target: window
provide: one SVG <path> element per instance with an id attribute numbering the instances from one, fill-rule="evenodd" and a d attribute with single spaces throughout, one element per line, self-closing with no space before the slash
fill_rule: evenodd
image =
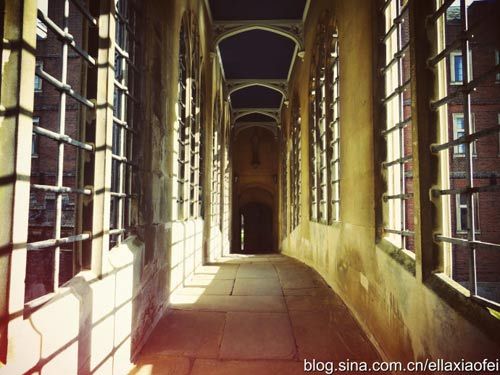
<path id="1" fill-rule="evenodd" d="M 189 111 L 188 104 L 188 43 L 188 32 L 186 22 L 183 22 L 181 26 L 179 46 L 179 65 L 178 88 L 178 148 L 177 193 L 177 219 L 185 219 L 184 208 L 186 199 L 186 186 L 188 182 L 187 177 L 186 145 L 188 145 L 188 139 L 187 135 L 188 129 L 187 119 Z"/>
<path id="2" fill-rule="evenodd" d="M 34 91 L 35 93 L 39 93 L 42 92 L 42 82 L 43 82 L 42 78 L 38 75 L 36 73 L 35 77 L 34 86 Z M 43 62 L 39 61 L 37 61 L 36 64 L 36 71 L 43 71 Z"/>
<path id="3" fill-rule="evenodd" d="M 39 142 L 38 135 L 35 133 L 33 133 L 32 136 L 32 143 L 31 154 L 32 158 L 37 158 L 39 153 Z M 38 117 L 33 117 L 33 127 L 38 127 L 40 122 L 40 118 Z"/>
<path id="4" fill-rule="evenodd" d="M 463 194 L 456 194 L 456 234 L 466 234 L 468 230 L 468 222 L 467 224 L 468 216 L 467 199 L 467 195 Z M 474 193 L 473 197 L 475 210 L 474 225 L 475 223 L 475 232 L 479 234 L 479 214 L 478 195 Z"/>
<path id="5" fill-rule="evenodd" d="M 453 123 L 453 139 L 456 140 L 465 135 L 464 121 L 464 117 L 463 113 L 452 113 Z M 467 143 L 461 143 L 461 144 L 454 146 L 454 156 L 464 156 L 466 152 Z M 475 125 L 474 116 L 472 113 L 472 128 L 470 132 L 473 133 L 475 132 Z M 473 144 L 473 155 L 476 155 L 476 141 Z"/>
<path id="6" fill-rule="evenodd" d="M 291 189 L 291 230 L 293 230 L 299 225 L 301 216 L 301 207 L 300 203 L 301 199 L 301 167 L 302 163 L 301 152 L 301 124 L 300 109 L 297 104 L 299 99 L 295 95 L 293 102 L 291 132 L 292 143 L 290 153 L 290 167 Z"/>
<path id="7" fill-rule="evenodd" d="M 202 190 L 201 186 L 202 180 L 202 147 L 203 143 L 201 118 L 200 117 L 200 98 L 201 100 L 200 71 L 199 38 L 196 23 L 192 23 L 191 37 L 190 72 L 191 70 L 190 105 L 189 128 L 190 179 L 189 190 L 189 218 L 197 218 L 201 216 L 202 198 Z"/>
<path id="8" fill-rule="evenodd" d="M 47 37 L 47 26 L 42 20 L 38 19 L 37 20 L 37 39 L 46 39 Z M 50 0 L 37 0 L 37 4 L 38 10 L 40 10 L 44 15 L 48 16 L 48 1 Z"/>
<path id="9" fill-rule="evenodd" d="M 138 115 L 140 107 L 140 95 L 139 91 L 140 77 L 140 65 L 138 61 L 140 54 L 137 36 L 138 19 L 135 1 L 125 0 L 117 0 L 115 16 L 115 60 L 114 70 L 115 74 L 114 91 L 113 126 L 111 185 L 110 246 L 119 245 L 127 235 L 131 233 L 135 224 L 136 218 L 133 214 L 132 208 L 138 199 L 138 193 L 136 185 L 136 175 L 138 171 L 138 166 L 134 159 L 135 139 L 138 129 Z"/>
<path id="10" fill-rule="evenodd" d="M 181 26 L 179 38 L 179 65 L 178 88 L 178 155 L 177 160 L 178 164 L 177 177 L 177 219 L 182 220 L 197 218 L 201 213 L 201 190 L 202 172 L 200 166 L 202 162 L 202 146 L 200 116 L 200 96 L 199 89 L 200 85 L 199 68 L 200 59 L 198 30 L 195 22 L 190 20 L 186 13 Z"/>
<path id="11" fill-rule="evenodd" d="M 463 83 L 464 77 L 463 71 L 464 65 L 461 51 L 455 51 L 450 53 L 450 84 L 454 85 Z M 469 80 L 473 79 L 472 78 L 472 60 L 471 53 L 470 50 L 468 54 L 469 58 Z"/>
<path id="12" fill-rule="evenodd" d="M 83 196 L 90 196 L 93 192 L 84 185 L 79 176 L 77 161 L 91 156 L 94 152 L 94 145 L 81 138 L 81 116 L 85 116 L 88 109 L 94 109 L 94 103 L 77 91 L 76 87 L 80 87 L 82 92 L 87 92 L 80 72 L 91 72 L 96 64 L 95 58 L 80 43 L 89 31 L 89 23 L 96 23 L 89 10 L 82 5 L 76 6 L 70 2 L 71 17 L 61 7 L 54 7 L 54 16 L 61 27 L 54 27 L 55 23 L 47 16 L 47 1 L 40 1 L 41 10 L 38 20 L 39 28 L 55 35 L 54 41 L 62 52 L 53 58 L 50 65 L 56 67 L 57 75 L 45 70 L 41 61 L 36 63 L 34 93 L 42 90 L 42 81 L 55 88 L 54 95 L 44 98 L 46 119 L 53 117 L 54 121 L 45 121 L 42 128 L 39 118 L 33 117 L 33 142 L 31 152 L 33 156 L 39 153 L 44 155 L 43 163 L 31 163 L 31 181 L 30 201 L 25 290 L 25 300 L 29 301 L 55 291 L 65 282 L 74 275 L 80 265 L 77 260 L 76 252 L 82 242 L 90 239 L 90 235 L 82 231 L 75 223 L 80 214 L 73 209 L 65 209 L 64 202 L 73 201 Z M 91 22 L 72 22 L 76 20 L 81 21 L 84 17 Z M 35 107 L 40 96 L 34 95 Z M 40 55 L 39 45 L 35 54 Z"/>
<path id="13" fill-rule="evenodd" d="M 281 152 L 280 156 L 281 176 L 281 212 L 282 218 L 281 223 L 282 225 L 281 230 L 281 234 L 283 240 L 288 232 L 288 197 L 287 193 L 288 189 L 288 164 L 287 155 L 288 157 L 287 148 L 287 140 L 283 135 L 281 138 L 281 146 L 280 148 Z"/>
<path id="14" fill-rule="evenodd" d="M 437 40 L 438 47 L 435 56 L 429 59 L 430 64 L 434 65 L 440 82 L 438 98 L 430 104 L 432 109 L 437 112 L 438 125 L 437 142 L 431 145 L 430 150 L 439 156 L 441 171 L 439 186 L 432 188 L 433 197 L 439 197 L 442 222 L 437 224 L 443 231 L 434 237 L 442 249 L 443 267 L 452 279 L 466 286 L 469 290 L 471 298 L 487 306 L 499 308 L 498 285 L 489 281 L 498 280 L 500 267 L 500 231 L 497 224 L 499 219 L 497 205 L 500 200 L 500 186 L 497 182 L 500 167 L 493 155 L 493 146 L 498 140 L 498 126 L 493 115 L 498 113 L 498 103 L 493 93 L 496 88 L 494 80 L 488 79 L 492 75 L 493 59 L 485 59 L 474 67 L 470 49 L 478 56 L 487 56 L 491 51 L 491 30 L 496 27 L 495 18 L 483 17 L 491 12 L 491 3 L 462 1 L 455 5 L 459 7 L 461 16 L 458 22 L 446 22 L 442 15 L 449 7 L 449 2 L 441 0 L 437 2 L 436 14 L 430 18 L 436 22 Z M 450 89 L 449 84 L 466 83 L 465 90 Z M 488 219 L 480 223 L 479 204 L 483 205 L 482 212 Z M 475 142 L 482 144 L 481 153 L 475 154 Z M 473 67 L 479 72 L 476 80 L 471 79 Z M 455 160 L 450 156 L 462 156 Z M 462 56 L 469 56 L 466 62 Z M 453 49 L 461 45 L 459 51 Z"/>
<path id="15" fill-rule="evenodd" d="M 338 34 L 336 31 L 331 35 L 332 39 L 329 60 L 331 79 L 331 85 L 330 83 L 332 102 L 330 106 L 331 113 L 329 125 L 329 130 L 331 138 L 330 146 L 331 150 L 330 165 L 330 181 L 331 197 L 330 201 L 331 207 L 331 214 L 330 221 L 340 221 L 340 74 L 339 57 Z"/>
<path id="16" fill-rule="evenodd" d="M 212 151 L 212 189 L 211 210 L 212 219 L 211 221 L 213 230 L 218 231 L 221 226 L 221 165 L 222 161 L 221 132 L 223 120 L 222 116 L 223 112 L 222 104 L 220 95 L 218 93 L 214 102 L 213 117 Z"/>
<path id="17" fill-rule="evenodd" d="M 310 179 L 309 183 L 310 189 L 310 219 L 313 221 L 318 221 L 319 212 L 318 214 L 319 190 L 318 182 L 319 176 L 319 162 L 320 158 L 319 151 L 320 151 L 318 138 L 317 123 L 318 112 L 316 96 L 317 87 L 316 86 L 316 77 L 312 75 L 310 85 L 309 124 L 309 173 Z M 317 65 L 315 62 L 313 66 Z"/>
<path id="18" fill-rule="evenodd" d="M 324 13 L 322 21 L 318 27 L 316 46 L 311 69 L 310 88 L 310 123 L 309 130 L 310 152 L 310 214 L 311 220 L 327 224 L 340 220 L 340 121 L 339 110 L 340 106 L 339 91 L 339 61 L 337 40 L 338 36 L 336 30 L 332 25 L 328 13 Z"/>
<path id="19" fill-rule="evenodd" d="M 409 39 L 409 12 L 408 1 L 398 0 L 386 1 L 384 8 L 385 31 L 382 37 L 385 47 L 385 60 L 381 70 L 384 77 L 385 90 L 382 102 L 385 108 L 385 128 L 382 132 L 386 142 L 387 160 L 382 163 L 382 169 L 385 173 L 387 189 L 383 197 L 386 214 L 384 231 L 387 239 L 399 248 L 413 251 L 414 224 L 413 217 L 413 174 L 411 94 L 409 88 L 411 83 Z"/>
<path id="20" fill-rule="evenodd" d="M 462 83 L 463 81 L 463 68 L 462 55 L 460 51 L 458 51 L 450 54 L 450 83 Z"/>

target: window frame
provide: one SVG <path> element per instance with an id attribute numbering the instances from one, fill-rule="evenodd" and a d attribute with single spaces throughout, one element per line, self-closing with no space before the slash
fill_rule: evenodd
<path id="1" fill-rule="evenodd" d="M 38 135 L 34 132 L 32 134 L 32 139 L 31 158 L 39 158 L 39 139 Z M 32 118 L 32 122 L 33 126 L 40 126 L 40 117 L 38 116 L 33 116 Z"/>
<path id="2" fill-rule="evenodd" d="M 381 133 L 385 139 L 386 151 L 386 160 L 381 162 L 381 168 L 386 178 L 386 189 L 382 196 L 382 201 L 385 214 L 383 232 L 384 236 L 392 245 L 405 252 L 413 257 L 414 250 L 408 250 L 408 244 L 413 243 L 415 235 L 415 221 L 413 216 L 408 215 L 407 205 L 416 206 L 413 192 L 407 192 L 409 182 L 414 187 L 413 171 L 414 167 L 413 158 L 413 139 L 412 124 L 414 113 L 404 102 L 408 100 L 413 101 L 414 97 L 406 98 L 409 88 L 413 83 L 412 70 L 405 68 L 405 59 L 410 51 L 410 42 L 404 42 L 403 34 L 404 28 L 409 22 L 410 17 L 404 16 L 409 13 L 410 0 L 390 0 L 385 2 L 382 11 L 384 23 L 383 34 L 381 39 L 385 48 L 385 58 L 382 62 L 381 72 L 384 84 L 382 103 L 384 107 L 384 128 Z M 408 143 L 406 132 L 410 132 L 410 139 Z M 411 177 L 407 177 L 408 172 L 411 172 Z M 408 38 L 412 36 L 409 30 Z M 412 29 L 410 23 L 408 30 Z M 411 169 L 407 166 L 411 163 Z M 409 108 L 410 114 L 406 113 Z"/>
<path id="3" fill-rule="evenodd" d="M 450 53 L 449 60 L 449 64 L 450 68 L 449 75 L 450 79 L 448 83 L 454 86 L 463 85 L 464 69 L 464 63 L 462 53 L 460 50 L 455 50 Z M 462 66 L 462 80 L 457 80 L 455 72 L 455 57 L 461 56 Z M 468 64 L 467 62 L 469 73 L 469 79 L 472 80 L 473 76 L 472 51 L 469 49 L 468 56 Z"/>
<path id="4" fill-rule="evenodd" d="M 43 91 L 43 79 L 41 78 L 36 74 L 35 75 L 34 93 L 36 94 L 44 92 Z M 44 66 L 43 61 L 37 60 L 35 65 L 35 69 L 38 70 L 42 70 L 43 72 L 43 68 Z"/>
<path id="5" fill-rule="evenodd" d="M 132 207 L 139 198 L 138 184 L 136 178 L 140 168 L 135 160 L 137 152 L 135 151 L 140 122 L 138 116 L 141 110 L 140 93 L 136 92 L 140 89 L 141 73 L 138 62 L 141 44 L 138 38 L 137 33 L 139 18 L 139 8 L 136 0 L 115 0 L 115 8 L 113 14 L 115 22 L 114 55 L 114 61 L 113 136 L 111 142 L 111 160 L 110 225 L 109 233 L 110 247 L 118 246 L 130 235 L 135 233 L 138 218 L 133 214 Z"/>
<path id="6" fill-rule="evenodd" d="M 328 44 L 330 47 L 328 53 L 328 65 L 330 93 L 330 108 L 328 122 L 329 133 L 330 161 L 329 165 L 330 169 L 329 177 L 330 189 L 330 197 L 329 202 L 330 206 L 329 219 L 330 224 L 341 221 L 341 125 L 340 102 L 340 53 L 338 31 L 336 28 L 330 27 L 328 35 L 331 39 Z"/>
<path id="7" fill-rule="evenodd" d="M 465 128 L 460 133 L 456 126 L 456 119 L 460 118 L 464 119 L 464 114 L 461 112 L 452 112 L 452 120 L 453 138 L 454 140 L 461 137 L 461 136 L 465 135 Z M 466 144 L 461 144 L 453 147 L 453 158 L 459 158 L 464 157 L 466 152 L 465 151 Z M 475 131 L 475 117 L 474 113 L 471 113 L 471 123 L 472 128 L 471 130 L 473 134 Z M 477 157 L 477 144 L 475 141 L 473 144 L 473 152 L 472 156 Z M 459 151 L 463 146 L 463 152 Z M 462 135 L 457 135 L 462 132 Z M 465 126 L 464 122 L 461 123 Z"/>
<path id="8" fill-rule="evenodd" d="M 73 254 L 72 277 L 81 269 L 82 265 L 74 259 L 79 258 L 82 244 L 91 239 L 91 235 L 75 223 L 71 235 L 66 235 L 67 230 L 63 229 L 63 206 L 64 194 L 72 193 L 80 199 L 84 196 L 92 196 L 93 190 L 87 186 L 83 186 L 81 178 L 75 178 L 75 186 L 65 186 L 65 161 L 67 157 L 65 150 L 70 147 L 76 149 L 77 156 L 86 153 L 95 155 L 95 144 L 85 141 L 80 131 L 84 125 L 82 119 L 87 110 L 93 110 L 97 107 L 94 102 L 89 99 L 85 90 L 81 89 L 82 94 L 74 90 L 70 84 L 68 61 L 72 58 L 69 51 L 74 52 L 88 72 L 97 66 L 97 59 L 91 55 L 85 42 L 85 36 L 90 30 L 89 22 L 98 23 L 87 8 L 76 7 L 82 19 L 82 45 L 76 42 L 70 27 L 72 15 L 66 13 L 61 9 L 62 20 L 59 27 L 54 27 L 55 23 L 48 15 L 45 9 L 39 10 L 36 17 L 37 23 L 43 23 L 49 32 L 54 36 L 61 47 L 60 64 L 62 69 L 61 75 L 56 77 L 44 70 L 43 61 L 36 61 L 36 49 L 41 38 L 36 38 L 34 63 L 35 71 L 35 77 L 33 87 L 33 102 L 43 86 L 43 81 L 57 90 L 57 112 L 65 114 L 71 110 L 67 100 L 73 100 L 80 106 L 78 111 L 81 117 L 76 122 L 78 136 L 71 136 L 66 116 L 58 115 L 58 120 L 54 125 L 55 129 L 42 127 L 37 116 L 31 118 L 31 129 L 36 139 L 42 137 L 57 144 L 55 155 L 55 175 L 52 179 L 31 182 L 29 192 L 30 197 L 34 191 L 45 193 L 45 202 L 53 200 L 54 208 L 54 219 L 51 225 L 53 234 L 49 239 L 29 241 L 29 207 L 27 220 L 28 224 L 26 244 L 27 256 L 31 253 L 49 252 L 53 254 L 50 269 L 44 269 L 43 279 L 50 280 L 50 286 L 45 284 L 44 293 L 32 295 L 27 293 L 32 285 L 25 280 L 24 302 L 31 305 L 37 301 L 44 301 L 58 291 L 62 283 L 60 269 L 61 252 L 71 245 Z M 34 274 L 30 269 L 31 263 L 27 260 L 24 276 Z M 79 163 L 74 163 L 78 174 L 82 173 Z M 75 216 L 77 221 L 83 212 L 76 211 Z M 36 81 L 40 83 L 38 92 Z M 83 71 L 80 78 L 84 76 Z"/>
<path id="9" fill-rule="evenodd" d="M 203 157 L 203 135 L 200 115 L 201 107 L 200 101 L 201 97 L 201 56 L 198 25 L 190 12 L 186 12 L 182 19 L 179 34 L 179 56 L 177 105 L 178 111 L 177 124 L 178 128 L 177 135 L 177 193 L 177 211 L 174 215 L 175 219 L 179 221 L 195 220 L 201 217 L 202 211 L 202 200 L 203 188 L 201 184 L 203 172 L 201 168 Z"/>
<path id="10" fill-rule="evenodd" d="M 456 222 L 455 228 L 457 234 L 467 234 L 468 230 L 467 223 L 462 223 L 461 214 L 463 209 L 467 210 L 467 202 L 463 203 L 461 202 L 461 198 L 465 195 L 457 194 L 455 197 L 455 216 Z M 480 228 L 480 224 L 479 217 L 480 219 L 479 208 L 479 199 L 477 193 L 473 195 L 476 212 L 475 210 L 475 234 L 481 234 Z"/>
<path id="11" fill-rule="evenodd" d="M 291 158 L 290 167 L 291 189 L 291 214 L 292 218 L 291 223 L 291 231 L 295 230 L 299 225 L 301 220 L 301 206 L 302 174 L 301 172 L 302 168 L 302 152 L 301 135 L 302 131 L 301 127 L 302 123 L 301 119 L 298 94 L 295 94 L 292 105 L 293 103 L 291 118 L 291 135 L 292 141 L 290 153 L 290 160 Z"/>
<path id="12" fill-rule="evenodd" d="M 500 244 L 481 240 L 475 236 L 479 233 L 476 229 L 479 224 L 478 201 L 474 196 L 482 193 L 500 191 L 500 186 L 492 179 L 487 183 L 476 184 L 473 147 L 474 143 L 498 131 L 498 125 L 485 127 L 474 133 L 471 94 L 483 77 L 472 80 L 471 38 L 468 6 L 465 0 L 461 0 L 461 15 L 460 19 L 461 33 L 453 41 L 445 38 L 447 25 L 442 16 L 451 4 L 442 0 L 435 3 L 432 12 L 428 18 L 434 23 L 433 28 L 435 33 L 437 48 L 427 60 L 428 64 L 433 67 L 436 75 L 436 97 L 430 100 L 430 108 L 435 114 L 438 127 L 438 141 L 430 145 L 430 152 L 437 157 L 440 172 L 439 183 L 429 188 L 441 211 L 436 224 L 440 231 L 432 236 L 440 252 L 441 264 L 437 266 L 443 269 L 445 280 L 450 280 L 451 285 L 457 285 L 453 278 L 454 247 L 459 246 L 467 250 L 468 266 L 467 296 L 481 305 L 498 309 L 500 305 L 500 301 L 490 300 L 480 294 L 478 287 L 478 275 L 479 271 L 476 257 L 483 249 L 500 250 Z M 452 183 L 453 177 L 450 172 L 449 154 L 457 144 L 457 140 L 450 140 L 449 136 L 448 103 L 456 103 L 457 99 L 462 107 L 464 118 L 464 136 L 459 142 L 466 144 L 465 162 L 461 163 L 465 177 L 459 177 L 466 181 L 460 184 Z M 464 64 L 463 68 L 464 78 L 461 84 L 462 90 L 450 90 L 448 62 L 452 46 L 459 44 L 462 55 L 467 55 L 468 59 L 463 59 Z M 450 207 L 456 200 L 453 195 L 465 195 L 467 199 L 467 232 L 455 237 L 453 231 L 453 219 L 449 213 Z M 473 42 L 479 43 L 478 37 Z"/>

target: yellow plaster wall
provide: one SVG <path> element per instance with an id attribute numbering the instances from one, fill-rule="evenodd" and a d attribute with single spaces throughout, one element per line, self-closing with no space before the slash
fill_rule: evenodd
<path id="1" fill-rule="evenodd" d="M 298 61 L 292 73 L 290 92 L 299 94 L 302 123 L 302 168 L 301 223 L 293 232 L 288 234 L 281 243 L 282 252 L 298 259 L 318 270 L 352 310 L 359 322 L 384 356 L 391 359 L 441 358 L 458 360 L 462 358 L 474 359 L 497 358 L 500 349 L 498 335 L 491 332 L 500 332 L 500 323 L 484 308 L 475 306 L 461 297 L 438 274 L 424 284 L 414 276 L 415 261 L 410 259 L 402 262 L 392 255 L 395 249 L 384 240 L 376 242 L 376 213 L 380 206 L 375 204 L 379 167 L 374 146 L 381 138 L 375 131 L 377 114 L 375 109 L 374 82 L 381 77 L 376 72 L 378 40 L 374 35 L 376 17 L 380 17 L 374 1 L 363 0 L 341 1 L 312 1 L 305 29 L 306 51 L 304 62 Z M 334 17 L 340 37 L 341 187 L 341 221 L 330 226 L 309 221 L 308 129 L 309 125 L 308 84 L 314 35 L 320 16 L 327 9 Z M 284 118 L 290 119 L 290 107 Z"/>

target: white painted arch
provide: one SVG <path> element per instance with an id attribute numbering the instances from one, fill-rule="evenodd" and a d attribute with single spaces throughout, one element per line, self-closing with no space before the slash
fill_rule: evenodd
<path id="1" fill-rule="evenodd" d="M 286 91 L 272 84 L 263 82 L 247 82 L 249 83 L 244 83 L 238 84 L 231 88 L 228 93 L 228 97 L 229 99 L 230 95 L 238 91 L 242 90 L 246 88 L 257 86 L 264 87 L 280 93 L 286 99 L 287 95 Z"/>
<path id="2" fill-rule="evenodd" d="M 291 40 L 295 43 L 299 50 L 302 50 L 302 42 L 298 36 L 279 27 L 275 26 L 266 25 L 260 24 L 250 24 L 248 25 L 244 25 L 232 28 L 217 35 L 214 42 L 216 47 L 224 40 L 226 39 L 242 33 L 254 30 L 261 30 L 266 31 L 282 36 Z"/>

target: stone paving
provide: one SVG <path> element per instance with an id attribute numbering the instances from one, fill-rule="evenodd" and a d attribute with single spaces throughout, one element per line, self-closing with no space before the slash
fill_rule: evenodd
<path id="1" fill-rule="evenodd" d="M 359 360 L 370 362 L 380 360 L 379 356 L 340 298 L 334 293 L 314 270 L 295 260 L 279 255 L 239 256 L 235 255 L 221 259 L 218 263 L 201 267 L 190 281 L 172 295 L 170 311 L 162 318 L 137 359 L 136 366 L 130 374 L 139 375 L 159 374 L 164 375 L 216 375 L 282 375 L 304 374 L 304 360 L 333 361 Z"/>

